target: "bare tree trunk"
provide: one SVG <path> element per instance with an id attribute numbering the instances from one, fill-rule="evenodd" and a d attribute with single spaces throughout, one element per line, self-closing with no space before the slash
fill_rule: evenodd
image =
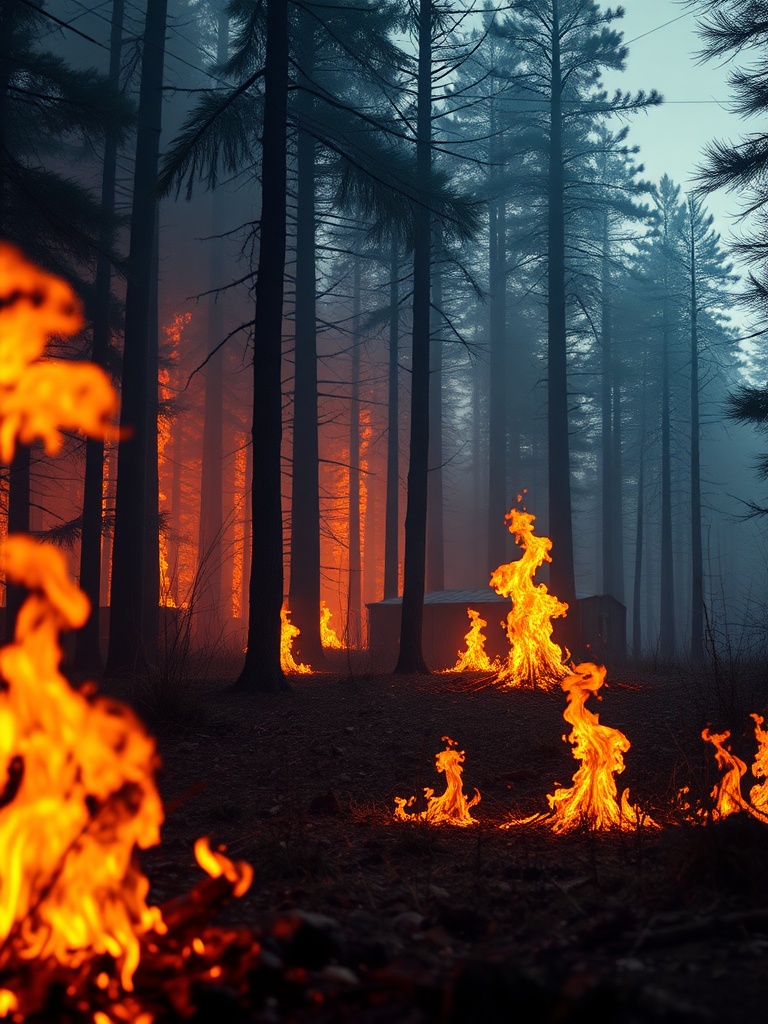
<path id="1" fill-rule="evenodd" d="M 662 326 L 661 436 L 662 444 L 661 485 L 661 534 L 659 655 L 665 661 L 671 660 L 675 653 L 674 555 L 672 525 L 671 469 L 669 337 L 670 333 L 668 259 L 666 248 L 668 242 L 665 236 Z"/>
<path id="2" fill-rule="evenodd" d="M 489 237 L 490 337 L 489 435 L 488 448 L 488 549 L 486 569 L 490 572 L 506 561 L 507 535 L 504 518 L 509 509 L 509 498 L 506 481 L 507 463 L 507 419 L 506 256 L 505 201 L 494 194 L 489 204 Z M 497 118 L 492 105 L 490 123 L 491 135 L 497 131 Z M 494 160 L 496 148 L 491 142 L 491 155 Z M 496 172 L 492 170 L 492 178 L 498 178 Z"/>
<path id="3" fill-rule="evenodd" d="M 444 574 L 444 521 L 442 417 L 443 405 L 442 397 L 443 361 L 442 324 L 442 268 L 440 264 L 442 244 L 442 228 L 437 222 L 434 229 L 434 238 L 436 258 L 432 268 L 431 331 L 430 348 L 431 358 L 429 410 L 430 408 L 428 498 L 427 509 L 426 590 L 432 592 L 445 589 Z"/>
<path id="4" fill-rule="evenodd" d="M 289 602 L 293 622 L 301 631 L 299 643 L 302 659 L 318 670 L 326 666 L 320 632 L 320 595 L 321 589 L 319 475 L 318 403 L 316 321 L 316 278 L 315 143 L 311 135 L 300 127 L 297 139 L 296 281 L 295 288 L 295 362 L 291 528 L 291 552 Z M 314 104 L 311 93 L 314 64 L 314 23 L 310 15 L 300 13 L 301 66 L 303 70 L 297 100 L 300 118 L 311 119 Z"/>
<path id="5" fill-rule="evenodd" d="M 152 286 L 149 323 L 149 347 L 147 413 L 146 496 L 146 510 L 144 534 L 144 574 L 142 626 L 143 646 L 149 665 L 153 664 L 156 659 L 160 634 L 160 615 L 159 610 L 160 588 L 160 541 L 158 424 L 159 404 L 159 317 L 158 298 L 159 276 L 159 209 L 156 214 L 153 253 Z"/>
<path id="6" fill-rule="evenodd" d="M 85 625 L 75 633 L 73 667 L 78 671 L 96 675 L 101 673 L 103 666 L 99 640 L 99 620 L 103 519 L 104 442 L 100 439 L 87 438 L 86 445 L 80 561 L 79 585 L 89 598 L 91 610 Z M 111 240 L 107 233 L 102 233 L 101 250 L 97 258 L 91 352 L 91 360 L 102 367 L 106 366 L 109 349 L 110 329 L 111 267 L 107 254 Z M 115 189 L 118 145 L 114 131 L 106 134 L 102 166 L 101 205 L 105 213 L 113 215 L 115 208 Z M 113 0 L 111 26 L 109 76 L 110 85 L 117 89 L 119 82 L 125 0 Z"/>
<path id="7" fill-rule="evenodd" d="M 625 599 L 624 535 L 622 432 L 621 387 L 620 364 L 614 348 L 611 371 L 613 420 L 612 439 L 612 468 L 614 484 L 614 508 L 612 524 L 613 556 L 615 588 L 615 597 L 623 603 Z"/>
<path id="8" fill-rule="evenodd" d="M 121 402 L 121 427 L 125 432 L 119 444 L 113 558 L 109 650 L 106 669 L 109 674 L 136 669 L 155 653 L 143 649 L 145 540 L 147 501 L 146 484 L 150 326 L 157 204 L 156 195 L 161 119 L 167 0 L 156 0 L 147 7 L 139 104 L 128 278 L 125 313 L 125 334 Z"/>
<path id="9" fill-rule="evenodd" d="M 616 597 L 615 545 L 614 540 L 614 521 L 616 505 L 613 457 L 612 374 L 612 314 L 610 288 L 609 251 L 609 214 L 604 210 L 602 229 L 601 282 L 601 450 L 602 476 L 602 529 L 601 533 L 602 577 L 602 593 Z"/>
<path id="10" fill-rule="evenodd" d="M 571 606 L 572 612 L 562 629 L 562 635 L 573 641 L 572 635 L 577 624 L 575 616 L 575 592 L 570 473 L 565 292 L 565 256 L 564 189 L 562 142 L 562 115 L 559 0 L 552 0 L 552 55 L 550 111 L 548 244 L 548 437 L 549 533 L 553 543 L 550 579 L 552 593 Z"/>
<path id="11" fill-rule="evenodd" d="M 360 471 L 360 356 L 361 272 L 359 256 L 356 255 L 353 273 L 353 301 L 351 363 L 351 382 L 349 440 L 348 542 L 348 568 L 349 572 L 347 602 L 347 631 L 349 646 L 355 648 L 361 647 L 362 611 L 361 576 Z"/>
<path id="12" fill-rule="evenodd" d="M 412 357 L 411 380 L 411 416 L 405 540 L 404 579 L 399 653 L 395 673 L 429 673 L 422 652 L 422 629 L 425 576 L 429 437 L 430 285 L 431 245 L 430 210 L 422 204 L 414 204 L 414 224 Z M 419 24 L 417 102 L 417 172 L 423 181 L 431 171 L 431 52 L 432 0 L 419 0 Z"/>
<path id="13" fill-rule="evenodd" d="M 397 237 L 393 234 L 390 251 L 390 311 L 389 334 L 387 439 L 387 461 L 385 529 L 384 584 L 383 596 L 385 600 L 398 595 L 399 575 L 398 543 L 399 533 L 399 377 L 398 368 L 399 316 L 398 293 L 399 256 Z"/>
<path id="14" fill-rule="evenodd" d="M 286 242 L 286 128 L 289 56 L 288 41 L 288 6 L 284 0 L 267 0 L 267 39 L 264 84 L 264 110 L 262 176 L 262 203 L 254 326 L 253 401 L 252 558 L 249 591 L 249 618 L 246 660 L 236 687 L 256 691 L 276 692 L 289 690 L 280 662 L 281 609 L 283 597 L 283 535 L 281 489 L 282 395 L 281 375 L 283 298 Z"/>
<path id="15" fill-rule="evenodd" d="M 702 661 L 704 654 L 703 638 L 704 630 L 703 558 L 702 545 L 702 525 L 700 469 L 700 430 L 699 397 L 697 280 L 695 236 L 696 207 L 691 199 L 689 203 L 690 243 L 690 410 L 691 445 L 690 452 L 691 494 L 691 658 L 695 661 Z"/>

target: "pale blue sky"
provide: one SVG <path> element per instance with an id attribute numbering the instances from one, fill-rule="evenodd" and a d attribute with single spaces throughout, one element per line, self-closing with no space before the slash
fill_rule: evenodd
<path id="1" fill-rule="evenodd" d="M 729 66 L 712 62 L 698 64 L 695 54 L 702 44 L 696 32 L 696 20 L 692 12 L 673 0 L 625 0 L 626 15 L 617 25 L 622 28 L 629 50 L 626 71 L 606 78 L 606 85 L 628 89 L 658 89 L 666 99 L 663 106 L 635 116 L 631 121 L 629 141 L 639 144 L 647 178 L 657 181 L 665 171 L 685 190 L 690 184 L 706 143 L 714 138 L 735 139 L 748 128 L 745 123 L 728 109 L 731 93 L 726 81 Z M 727 214 L 737 208 L 735 197 L 724 193 L 712 195 L 707 202 L 708 209 L 717 216 L 719 230 L 725 234 L 730 223 Z"/>

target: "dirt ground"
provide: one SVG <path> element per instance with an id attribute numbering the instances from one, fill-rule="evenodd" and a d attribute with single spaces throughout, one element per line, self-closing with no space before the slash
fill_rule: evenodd
<path id="1" fill-rule="evenodd" d="M 768 1001 L 768 827 L 741 812 L 716 825 L 686 823 L 677 793 L 688 785 L 690 803 L 704 802 L 719 776 L 712 746 L 701 741 L 701 727 L 731 728 L 733 748 L 751 764 L 756 747 L 749 711 L 765 711 L 766 681 L 743 672 L 610 672 L 602 701 L 589 700 L 603 723 L 621 729 L 632 743 L 618 785 L 659 825 L 631 832 L 554 834 L 544 825 L 522 825 L 502 831 L 503 822 L 547 809 L 546 794 L 569 782 L 577 766 L 569 751 L 563 693 L 500 689 L 482 677 L 440 674 L 424 677 L 373 676 L 339 658 L 332 673 L 291 677 L 292 694 L 281 697 L 235 693 L 224 683 L 199 684 L 183 697 L 181 721 L 153 722 L 163 763 L 159 778 L 167 816 L 161 846 L 143 856 L 155 900 L 161 902 L 185 892 L 201 878 L 191 853 L 195 837 L 206 835 L 255 867 L 253 889 L 226 909 L 222 919 L 257 929 L 282 978 L 242 1020 L 493 1024 L 497 1022 L 753 1021 L 763 1019 Z M 395 798 L 445 788 L 433 765 L 447 735 L 465 751 L 464 791 L 482 793 L 469 829 L 393 821 Z"/>

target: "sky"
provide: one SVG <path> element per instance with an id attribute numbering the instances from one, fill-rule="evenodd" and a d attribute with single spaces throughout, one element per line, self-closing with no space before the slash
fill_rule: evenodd
<path id="1" fill-rule="evenodd" d="M 733 97 L 727 82 L 729 66 L 720 62 L 698 63 L 695 52 L 701 47 L 693 12 L 674 0 L 624 0 L 625 17 L 615 24 L 622 30 L 629 52 L 625 72 L 605 76 L 606 86 L 628 90 L 657 89 L 665 98 L 662 106 L 634 116 L 630 123 L 629 141 L 639 145 L 646 178 L 656 181 L 666 172 L 685 190 L 691 186 L 697 164 L 701 163 L 703 148 L 712 139 L 735 140 L 750 127 L 729 109 Z M 716 217 L 718 230 L 726 236 L 738 205 L 733 194 L 721 192 L 710 196 L 705 204 Z"/>

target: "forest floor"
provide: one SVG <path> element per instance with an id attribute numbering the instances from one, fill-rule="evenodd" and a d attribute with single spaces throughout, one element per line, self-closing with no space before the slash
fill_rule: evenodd
<path id="1" fill-rule="evenodd" d="M 497 688 L 482 677 L 450 674 L 415 677 L 375 676 L 340 660 L 335 673 L 290 677 L 292 693 L 281 697 L 236 693 L 225 682 L 197 684 L 182 699 L 183 721 L 152 722 L 162 760 L 159 781 L 167 816 L 161 845 L 142 856 L 158 903 L 186 892 L 201 878 L 192 856 L 194 838 L 205 835 L 254 867 L 252 890 L 223 910 L 222 921 L 245 923 L 263 938 L 275 979 L 236 1020 L 486 1024 L 506 1022 L 756 1021 L 768 1007 L 768 827 L 741 813 L 705 826 L 684 821 L 677 793 L 689 785 L 689 800 L 704 802 L 720 775 L 711 745 L 701 740 L 702 727 L 731 728 L 733 748 L 751 765 L 756 748 L 750 711 L 764 712 L 768 694 L 765 674 L 626 670 L 610 673 L 600 701 L 589 698 L 602 723 L 621 729 L 632 743 L 618 785 L 661 826 L 628 832 L 554 834 L 544 825 L 499 829 L 508 819 L 547 810 L 546 794 L 568 784 L 578 766 L 564 737 L 564 693 Z M 481 791 L 475 826 L 459 828 L 393 821 L 395 798 L 445 788 L 433 765 L 447 735 L 465 751 L 464 792 Z"/>

